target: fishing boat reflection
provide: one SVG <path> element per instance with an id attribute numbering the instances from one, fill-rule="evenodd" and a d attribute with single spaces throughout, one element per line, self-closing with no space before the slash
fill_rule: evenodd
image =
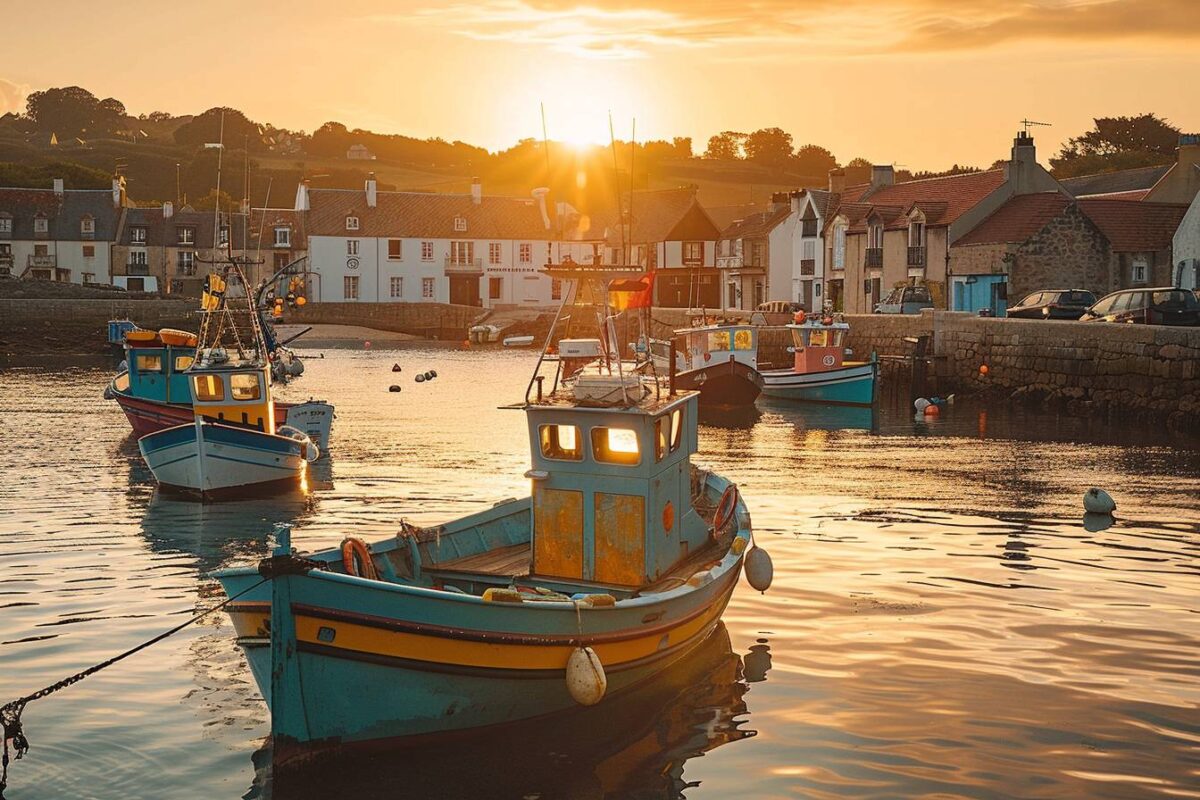
<path id="1" fill-rule="evenodd" d="M 764 410 L 791 423 L 800 431 L 815 430 L 833 431 L 840 430 L 863 430 L 878 432 L 879 412 L 877 406 L 845 406 L 814 404 L 802 406 L 784 401 L 762 398 L 758 403 Z"/>
<path id="2" fill-rule="evenodd" d="M 701 403 L 697 417 L 699 424 L 707 427 L 727 429 L 750 429 L 762 418 L 762 411 L 755 405 L 734 406 L 730 407 L 707 406 Z"/>
<path id="3" fill-rule="evenodd" d="M 419 788 L 420 797 L 481 798 L 641 796 L 679 799 L 692 784 L 684 779 L 686 761 L 724 744 L 756 735 L 745 727 L 747 681 L 741 658 L 732 651 L 727 629 L 720 624 L 692 655 L 654 679 L 594 707 L 583 707 L 547 718 L 498 727 L 471 740 L 469 766 L 463 764 L 464 749 L 444 747 L 365 752 L 361 749 L 324 754 L 318 762 L 270 773 L 269 744 L 255 754 L 254 761 L 259 770 L 254 787 L 245 797 L 302 798 L 353 797 L 363 799 L 398 796 L 399 787 Z M 770 662 L 757 657 L 761 681 Z"/>

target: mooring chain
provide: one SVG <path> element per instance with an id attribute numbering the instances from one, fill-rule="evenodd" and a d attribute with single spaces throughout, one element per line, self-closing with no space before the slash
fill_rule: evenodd
<path id="1" fill-rule="evenodd" d="M 7 785 L 7 770 L 10 760 L 10 740 L 15 760 L 22 759 L 31 747 L 22 729 L 21 716 L 27 704 L 70 686 L 114 664 L 175 634 L 206 616 L 222 609 L 231 602 L 252 591 L 270 580 L 271 576 L 265 575 L 263 579 L 212 607 L 195 615 L 184 622 L 126 651 L 28 695 L 0 706 L 0 726 L 3 738 L 3 754 L 0 760 L 0 800 Z"/>

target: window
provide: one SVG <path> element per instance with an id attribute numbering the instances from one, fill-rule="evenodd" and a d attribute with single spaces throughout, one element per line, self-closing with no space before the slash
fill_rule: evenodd
<path id="1" fill-rule="evenodd" d="M 193 394 L 196 400 L 200 402 L 224 401 L 224 385 L 221 376 L 208 374 L 193 376 L 192 381 Z"/>
<path id="2" fill-rule="evenodd" d="M 473 262 L 473 242 L 467 241 L 451 241 L 451 263 L 455 265 L 471 265 Z"/>
<path id="3" fill-rule="evenodd" d="M 722 351 L 728 351 L 731 349 L 730 344 L 730 334 L 728 330 L 721 330 L 708 333 L 707 338 L 707 348 L 709 352 Z"/>
<path id="4" fill-rule="evenodd" d="M 1116 301 L 1122 295 L 1111 295 L 1102 299 L 1090 309 L 1091 313 L 1100 316 L 1110 314 Z"/>
<path id="5" fill-rule="evenodd" d="M 883 225 L 876 223 L 869 226 L 868 233 L 868 248 L 882 248 L 883 242 Z"/>
<path id="6" fill-rule="evenodd" d="M 753 332 L 748 329 L 739 329 L 734 332 L 734 349 L 740 351 L 747 351 L 753 349 Z"/>
<path id="7" fill-rule="evenodd" d="M 346 216 L 346 229 L 356 231 L 360 229 L 359 220 L 358 216 Z"/>
<path id="8" fill-rule="evenodd" d="M 81 234 L 84 236 L 93 236 L 95 232 L 95 223 L 93 218 L 89 215 L 85 215 L 81 220 L 80 226 Z"/>
<path id="9" fill-rule="evenodd" d="M 834 229 L 833 266 L 834 269 L 844 269 L 845 265 L 845 255 L 847 226 L 844 224 L 837 224 Z"/>
<path id="10" fill-rule="evenodd" d="M 95 245 L 82 245 L 82 256 L 85 258 L 95 258 Z"/>
<path id="11" fill-rule="evenodd" d="M 393 298 L 403 298 L 403 277 L 390 277 L 390 296 Z"/>
<path id="12" fill-rule="evenodd" d="M 683 261 L 686 264 L 701 264 L 703 261 L 703 253 L 704 249 L 703 242 L 684 242 L 682 247 Z"/>
<path id="13" fill-rule="evenodd" d="M 765 250 L 764 243 L 760 242 L 755 242 L 751 244 L 751 256 L 749 266 L 764 266 L 765 262 L 764 254 Z"/>
<path id="14" fill-rule="evenodd" d="M 195 275 L 194 253 L 190 251 L 182 251 L 178 253 L 178 273 L 185 275 Z"/>
<path id="15" fill-rule="evenodd" d="M 194 358 L 191 356 L 182 355 L 184 356 L 176 356 L 174 363 L 174 372 L 181 372 L 189 368 L 194 363 Z"/>
<path id="16" fill-rule="evenodd" d="M 134 251 L 130 252 L 130 266 L 139 266 L 144 267 L 148 265 L 147 257 L 147 252 L 143 250 L 144 251 Z"/>
<path id="17" fill-rule="evenodd" d="M 136 369 L 138 373 L 147 372 L 157 372 L 161 373 L 163 369 L 163 363 L 161 355 L 138 355 L 136 359 Z"/>
<path id="18" fill-rule="evenodd" d="M 672 453 L 679 449 L 682 441 L 682 409 L 676 409 L 669 415 L 664 415 L 656 420 L 655 448 L 656 454 L 656 461 L 660 461 L 670 452 Z"/>
<path id="19" fill-rule="evenodd" d="M 39 244 L 34 246 L 34 256 L 48 256 L 48 246 L 43 244 Z"/>
<path id="20" fill-rule="evenodd" d="M 429 241 L 421 241 L 421 261 L 433 261 L 433 242 Z"/>
<path id="21" fill-rule="evenodd" d="M 130 292 L 140 292 L 144 291 L 144 284 L 145 282 L 143 278 L 131 278 L 126 281 L 126 289 Z"/>
<path id="22" fill-rule="evenodd" d="M 489 277 L 489 299 L 496 300 L 500 299 L 502 295 L 503 278 L 499 277 Z"/>
<path id="23" fill-rule="evenodd" d="M 630 466 L 636 466 L 640 461 L 640 454 L 636 432 L 632 429 L 620 428 L 596 427 L 591 429 L 591 438 L 593 457 L 599 462 Z"/>
<path id="24" fill-rule="evenodd" d="M 191 226 L 177 226 L 177 242 L 182 245 L 194 245 L 195 241 L 195 228 Z"/>
<path id="25" fill-rule="evenodd" d="M 343 292 L 345 300 L 357 300 L 359 297 L 359 280 L 358 276 L 344 276 Z"/>
<path id="26" fill-rule="evenodd" d="M 502 263 L 502 245 L 498 242 L 491 242 L 488 246 L 488 262 L 492 265 L 498 265 Z"/>
<path id="27" fill-rule="evenodd" d="M 12 234 L 12 218 L 8 217 L 0 216 L 0 234 Z"/>
<path id="28" fill-rule="evenodd" d="M 227 225 L 223 225 L 219 228 L 218 237 L 218 242 L 219 246 L 228 246 L 229 242 L 229 228 Z"/>
<path id="29" fill-rule="evenodd" d="M 388 239 L 388 260 L 400 260 L 402 257 L 402 240 L 398 239 Z"/>
<path id="30" fill-rule="evenodd" d="M 562 281 L 557 278 L 552 278 L 551 283 L 551 300 L 562 300 Z"/>
<path id="31" fill-rule="evenodd" d="M 539 430 L 539 437 L 542 455 L 547 459 L 581 461 L 583 456 L 579 431 L 578 427 L 569 425 L 540 425 Z"/>
<path id="32" fill-rule="evenodd" d="M 422 279 L 422 297 L 425 299 L 434 299 L 434 286 L 435 288 L 434 278 L 427 277 Z"/>
<path id="33" fill-rule="evenodd" d="M 1145 283 L 1147 280 L 1148 266 L 1147 259 L 1143 256 L 1137 256 L 1133 258 L 1132 267 L 1131 281 L 1135 283 Z"/>
<path id="34" fill-rule="evenodd" d="M 290 247 L 290 238 L 291 228 L 284 226 L 278 226 L 274 228 L 274 247 Z"/>
<path id="35" fill-rule="evenodd" d="M 232 374 L 230 382 L 230 388 L 232 399 L 236 401 L 247 401 L 260 399 L 261 391 L 258 374 Z"/>
<path id="36" fill-rule="evenodd" d="M 465 232 L 467 229 L 467 222 L 465 218 L 461 216 L 456 216 L 454 220 L 454 230 L 457 232 Z"/>
<path id="37" fill-rule="evenodd" d="M 34 221 L 34 231 L 38 234 L 46 234 L 48 231 L 48 220 L 44 215 L 38 214 Z"/>
<path id="38" fill-rule="evenodd" d="M 909 227 L 909 247 L 923 247 L 925 244 L 925 226 L 923 222 L 917 221 L 912 221 Z"/>
<path id="39" fill-rule="evenodd" d="M 519 264 L 532 264 L 532 244 L 528 243 L 521 243 L 519 246 Z"/>
<path id="40" fill-rule="evenodd" d="M 643 245 L 637 245 L 635 252 L 635 264 L 644 266 L 646 264 L 647 252 L 646 245 L 642 244 Z"/>
<path id="41" fill-rule="evenodd" d="M 136 244 L 145 244 L 147 241 L 147 228 L 140 226 L 131 227 L 131 243 Z"/>
<path id="42" fill-rule="evenodd" d="M 359 255 L 359 240 L 353 239 L 348 239 L 346 242 L 347 255 Z"/>
<path id="43" fill-rule="evenodd" d="M 90 284 L 95 282 L 95 273 L 85 272 L 82 275 L 82 284 Z"/>

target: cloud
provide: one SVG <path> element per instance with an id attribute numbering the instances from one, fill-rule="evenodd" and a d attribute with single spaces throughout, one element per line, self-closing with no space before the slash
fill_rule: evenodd
<path id="1" fill-rule="evenodd" d="M 0 114 L 11 112 L 22 113 L 25 109 L 25 103 L 30 87 L 26 84 L 19 84 L 0 78 Z"/>
<path id="2" fill-rule="evenodd" d="M 743 59 L 750 56 L 847 56 L 952 51 L 1034 41 L 1093 43 L 1135 39 L 1200 43 L 1200 0 L 1033 0 L 1004 4 L 989 0 L 765 0 L 700 2 L 677 0 L 482 0 L 477 3 L 419 10 L 416 17 L 422 25 L 437 25 L 468 39 L 545 48 L 555 52 L 592 59 L 636 59 L 664 53 L 703 52 L 706 57 Z M 372 19 L 412 23 L 413 17 L 385 16 Z"/>

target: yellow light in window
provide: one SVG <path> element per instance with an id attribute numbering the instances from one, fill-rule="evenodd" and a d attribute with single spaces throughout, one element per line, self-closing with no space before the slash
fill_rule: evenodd
<path id="1" fill-rule="evenodd" d="M 639 452 L 638 443 L 636 433 L 630 429 L 609 428 L 608 433 L 608 441 L 609 449 L 616 453 L 628 453 L 635 454 Z"/>
<path id="2" fill-rule="evenodd" d="M 558 435 L 560 448 L 567 451 L 573 451 L 577 449 L 576 436 L 576 430 L 574 426 L 563 425 L 558 427 Z"/>

